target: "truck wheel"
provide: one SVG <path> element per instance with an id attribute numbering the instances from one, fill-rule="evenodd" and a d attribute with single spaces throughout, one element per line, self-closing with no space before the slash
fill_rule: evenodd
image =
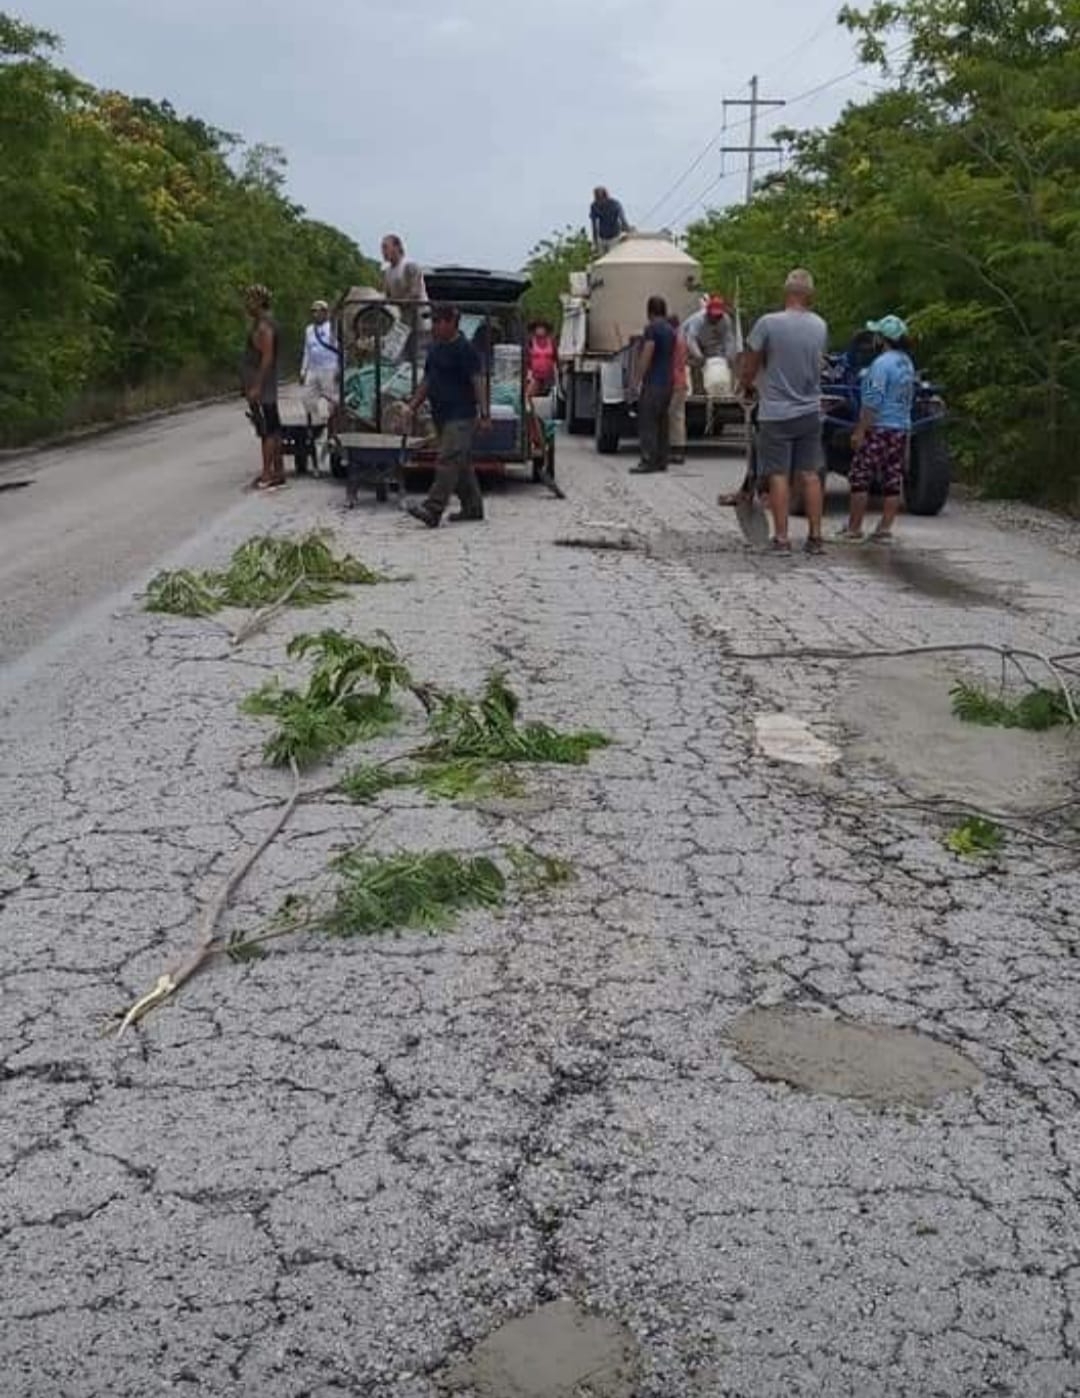
<path id="1" fill-rule="evenodd" d="M 581 402 L 580 381 L 587 376 L 570 373 L 567 380 L 567 393 L 565 422 L 568 435 L 586 435 L 594 429 L 592 419 L 581 416 Z"/>
<path id="2" fill-rule="evenodd" d="M 951 481 L 951 459 L 944 433 L 940 426 L 925 429 L 912 437 L 909 475 L 905 491 L 907 512 L 920 516 L 933 516 L 939 514 L 948 499 Z"/>
<path id="3" fill-rule="evenodd" d="M 595 437 L 595 444 L 598 454 L 613 455 L 618 452 L 620 442 L 622 422 L 622 407 L 607 405 L 600 405 L 597 411 Z"/>

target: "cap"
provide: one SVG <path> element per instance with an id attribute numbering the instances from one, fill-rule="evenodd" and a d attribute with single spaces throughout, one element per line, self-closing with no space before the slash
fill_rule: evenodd
<path id="1" fill-rule="evenodd" d="M 710 316 L 718 316 L 726 314 L 727 310 L 727 303 L 723 297 L 716 295 L 711 295 L 706 302 L 706 313 Z"/>
<path id="2" fill-rule="evenodd" d="M 877 334 L 890 341 L 898 342 L 908 337 L 909 331 L 906 321 L 894 314 L 889 314 L 877 321 L 871 320 L 867 322 L 866 329 L 871 332 Z"/>
<path id="3" fill-rule="evenodd" d="M 328 311 L 328 304 L 325 300 L 317 299 L 312 304 L 311 308 L 312 312 L 319 311 Z"/>

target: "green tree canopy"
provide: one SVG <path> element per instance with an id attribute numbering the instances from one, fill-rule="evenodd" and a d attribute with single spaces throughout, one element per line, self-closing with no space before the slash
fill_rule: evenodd
<path id="1" fill-rule="evenodd" d="M 58 41 L 52 35 L 0 13 L 0 320 L 0 444 L 12 444 L 98 411 L 108 413 L 141 394 L 145 402 L 233 385 L 243 326 L 241 292 L 253 280 L 271 286 L 287 344 L 294 344 L 312 297 L 329 297 L 354 282 L 371 280 L 375 269 L 347 236 L 307 216 L 284 196 L 285 156 L 274 147 L 256 145 L 240 151 L 238 139 L 158 102 L 95 89 L 53 62 Z"/>
<path id="2" fill-rule="evenodd" d="M 990 489 L 1076 503 L 1080 468 L 1073 446 L 1080 423 L 1080 264 L 1080 0 L 884 0 L 865 9 L 845 7 L 839 19 L 852 30 L 863 58 L 880 63 L 896 84 L 865 105 L 851 106 L 831 129 L 796 136 L 791 169 L 784 178 L 766 183 L 752 206 L 710 214 L 690 231 L 690 248 L 703 262 L 710 283 L 740 281 L 745 305 L 757 311 L 775 303 L 785 271 L 797 263 L 811 266 L 818 279 L 822 308 L 840 340 L 869 317 L 893 310 L 906 316 L 916 331 L 919 359 L 943 386 L 956 419 L 956 441 L 969 476 Z"/>

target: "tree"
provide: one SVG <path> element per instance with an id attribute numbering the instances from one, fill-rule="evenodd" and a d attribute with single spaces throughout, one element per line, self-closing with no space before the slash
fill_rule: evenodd
<path id="1" fill-rule="evenodd" d="M 524 299 L 525 312 L 532 319 L 547 319 L 557 327 L 561 313 L 561 296 L 569 291 L 569 274 L 574 271 L 584 271 L 593 259 L 592 244 L 584 228 L 568 226 L 538 243 L 529 254 L 525 267 L 532 284 Z"/>
<path id="2" fill-rule="evenodd" d="M 276 147 L 254 146 L 245 152 L 238 172 L 230 165 L 238 139 L 164 103 L 95 89 L 54 64 L 55 38 L 0 13 L 0 312 L 6 332 L 0 339 L 0 445 L 19 442 L 93 411 L 112 412 L 137 392 L 150 400 L 173 399 L 234 383 L 238 339 L 243 334 L 242 287 L 256 280 L 272 286 L 287 353 L 296 345 L 311 299 L 371 278 L 371 265 L 345 234 L 310 219 L 284 195 L 285 156 Z"/>
<path id="3" fill-rule="evenodd" d="M 831 130 L 803 133 L 795 142 L 793 164 L 784 181 L 764 190 L 749 208 L 714 213 L 691 230 L 690 245 L 712 278 L 738 275 L 753 310 L 774 303 L 785 270 L 798 261 L 814 268 L 823 309 L 841 339 L 869 316 L 893 309 L 905 315 L 917 331 L 920 361 L 946 387 L 960 457 L 971 479 L 994 491 L 1074 501 L 1080 472 L 1072 446 L 1080 421 L 1080 127 L 1080 0 L 882 0 L 864 11 L 848 7 L 840 17 L 857 37 L 862 58 L 878 61 L 899 84 L 864 105 L 849 107 Z M 902 69 L 889 68 L 901 35 Z"/>

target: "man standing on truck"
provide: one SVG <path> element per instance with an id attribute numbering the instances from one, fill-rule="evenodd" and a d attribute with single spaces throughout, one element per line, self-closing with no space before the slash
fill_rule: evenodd
<path id="1" fill-rule="evenodd" d="M 407 256 L 403 240 L 399 235 L 391 233 L 383 236 L 381 250 L 385 265 L 383 271 L 383 290 L 388 300 L 399 302 L 417 302 L 416 308 L 402 307 L 402 315 L 410 330 L 410 337 L 405 352 L 410 362 L 420 351 L 422 341 L 429 327 L 429 315 L 427 309 L 427 292 L 422 270 L 419 264 Z"/>
<path id="2" fill-rule="evenodd" d="M 670 412 L 674 380 L 676 333 L 669 322 L 666 302 L 660 296 L 649 297 L 647 305 L 648 322 L 644 331 L 634 371 L 633 389 L 638 405 L 638 424 L 641 459 L 630 471 L 634 474 L 647 474 L 667 471 L 670 451 Z"/>
<path id="3" fill-rule="evenodd" d="M 823 553 L 822 534 L 824 457 L 821 418 L 821 375 L 828 338 L 826 322 L 812 310 L 815 289 L 812 275 L 802 268 L 793 270 L 786 278 L 784 310 L 764 315 L 750 332 L 740 374 L 743 389 L 758 396 L 757 463 L 759 477 L 767 480 L 774 527 L 771 551 L 790 556 L 791 546 L 788 532 L 791 482 L 796 481 L 804 496 L 809 531 L 804 551 L 813 555 Z"/>
<path id="4" fill-rule="evenodd" d="M 278 406 L 278 361 L 279 339 L 278 327 L 271 314 L 271 292 L 260 283 L 247 288 L 244 297 L 249 326 L 242 367 L 244 393 L 248 403 L 248 415 L 261 442 L 262 471 L 252 484 L 254 489 L 265 491 L 277 490 L 285 484 L 282 448 L 282 429 Z"/>
<path id="5" fill-rule="evenodd" d="M 621 235 L 629 231 L 629 227 L 622 204 L 608 193 L 606 187 L 596 187 L 589 214 L 594 248 L 598 255 L 602 256 L 610 250 Z"/>
<path id="6" fill-rule="evenodd" d="M 471 457 L 476 427 L 488 428 L 487 405 L 488 386 L 478 352 L 459 329 L 459 312 L 455 306 L 441 305 L 434 307 L 432 318 L 433 343 L 427 353 L 423 378 L 408 406 L 413 416 L 427 400 L 438 435 L 438 462 L 434 481 L 424 502 L 407 505 L 408 514 L 430 528 L 437 528 L 453 493 L 461 500 L 461 512 L 452 518 L 465 521 L 481 521 L 484 517 L 483 500 Z"/>

